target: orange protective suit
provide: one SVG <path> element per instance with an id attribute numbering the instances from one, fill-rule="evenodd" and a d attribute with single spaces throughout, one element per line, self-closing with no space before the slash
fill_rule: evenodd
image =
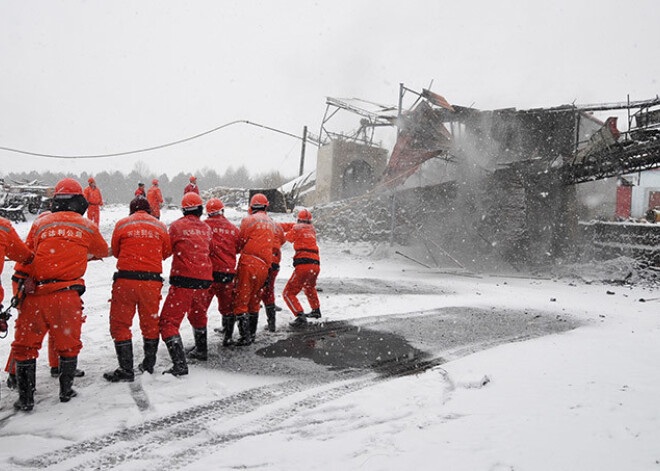
<path id="1" fill-rule="evenodd" d="M 12 276 L 12 290 L 15 297 L 18 293 L 19 285 L 24 283 L 29 276 L 31 265 L 25 265 L 19 262 L 14 265 L 14 273 Z M 54 368 L 59 368 L 59 360 L 53 339 L 49 335 L 48 348 L 49 367 Z M 11 374 L 15 374 L 15 368 L 16 364 L 12 350 L 10 352 L 5 370 Z M 40 218 L 52 213 L 48 211 L 40 214 L 38 217 Z M 33 225 L 27 238 L 30 238 L 35 225 Z M 20 305 L 16 308 L 20 310 Z"/>
<path id="2" fill-rule="evenodd" d="M 232 310 L 234 289 L 234 281 L 236 270 L 236 260 L 240 242 L 239 231 L 222 213 L 208 218 L 204 221 L 212 229 L 212 241 L 210 254 L 213 270 L 213 284 L 205 295 L 204 304 L 207 310 L 214 296 L 218 302 L 218 310 L 222 316 L 234 314 Z"/>
<path id="3" fill-rule="evenodd" d="M 258 211 L 249 215 L 242 220 L 239 232 L 241 254 L 238 265 L 237 274 L 237 279 L 234 298 L 234 315 L 240 315 L 246 313 L 258 313 L 260 308 L 260 297 L 261 291 L 268 278 L 268 271 L 272 263 L 273 251 L 273 245 L 276 231 L 275 224 L 264 211 Z"/>
<path id="4" fill-rule="evenodd" d="M 184 195 L 187 193 L 192 192 L 198 194 L 199 194 L 199 190 L 198 186 L 194 183 L 190 182 L 184 189 Z"/>
<path id="5" fill-rule="evenodd" d="M 282 295 L 287 305 L 293 314 L 297 316 L 304 311 L 296 296 L 303 289 L 312 310 L 320 308 L 316 285 L 317 278 L 320 271 L 320 261 L 315 229 L 311 223 L 296 223 L 286 234 L 286 240 L 292 243 L 295 251 L 293 263 L 294 267 L 294 272 L 286 285 Z"/>
<path id="6" fill-rule="evenodd" d="M 20 238 L 14 229 L 9 220 L 0 217 L 0 274 L 4 267 L 5 257 L 18 262 L 27 263 L 31 261 L 33 256 L 33 252 Z M 2 303 L 4 296 L 3 288 L 0 283 L 0 303 Z"/>
<path id="7" fill-rule="evenodd" d="M 100 234 L 98 226 L 75 212 L 61 211 L 36 219 L 27 240 L 27 246 L 35 250 L 35 256 L 31 266 L 31 278 L 36 286 L 32 289 L 28 289 L 21 308 L 21 314 L 16 321 L 15 340 L 11 345 L 17 361 L 36 359 L 45 333 L 49 330 L 55 344 L 55 349 L 60 357 L 76 357 L 82 347 L 80 333 L 83 321 L 81 293 L 85 290 L 83 277 L 87 267 L 88 254 L 95 258 L 102 258 L 108 255 L 108 246 Z"/>
<path id="8" fill-rule="evenodd" d="M 144 211 L 138 211 L 127 217 L 119 220 L 115 226 L 111 242 L 112 252 L 117 259 L 117 271 L 114 276 L 110 313 L 110 332 L 115 343 L 132 339 L 131 328 L 136 309 L 139 316 L 141 333 L 145 339 L 159 339 L 159 312 L 162 284 L 162 261 L 170 256 L 172 252 L 169 235 L 166 226 Z"/>
<path id="9" fill-rule="evenodd" d="M 147 199 L 150 205 L 151 209 L 151 215 L 157 219 L 159 219 L 160 215 L 160 210 L 161 206 L 164 201 L 161 190 L 158 186 L 154 185 L 147 190 Z"/>
<path id="10" fill-rule="evenodd" d="M 206 310 L 203 305 L 204 299 L 204 294 L 212 284 L 213 277 L 210 256 L 212 236 L 210 227 L 194 215 L 187 215 L 170 224 L 169 233 L 172 246 L 173 257 L 170 275 L 170 287 L 161 311 L 160 324 L 161 337 L 165 340 L 179 334 L 179 327 L 186 313 L 193 328 L 202 328 L 207 326 Z"/>
<path id="11" fill-rule="evenodd" d="M 89 205 L 87 212 L 87 217 L 98 225 L 100 221 L 100 206 L 103 206 L 103 201 L 101 193 L 99 188 L 95 186 L 94 188 L 89 186 L 84 189 L 83 194 Z"/>
<path id="12" fill-rule="evenodd" d="M 275 303 L 275 296 L 274 287 L 276 278 L 280 271 L 281 251 L 281 247 L 286 241 L 283 225 L 279 223 L 275 223 L 275 231 L 273 243 L 273 258 L 268 273 L 268 277 L 261 295 L 261 299 L 265 306 L 274 305 Z"/>

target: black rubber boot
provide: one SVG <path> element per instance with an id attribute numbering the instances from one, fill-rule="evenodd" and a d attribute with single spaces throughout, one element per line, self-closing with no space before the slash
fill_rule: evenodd
<path id="1" fill-rule="evenodd" d="M 236 317 L 232 314 L 228 315 L 223 315 L 222 320 L 223 330 L 224 336 L 223 340 L 222 345 L 226 347 L 227 346 L 233 345 L 232 339 Z"/>
<path id="2" fill-rule="evenodd" d="M 138 365 L 138 369 L 142 372 L 147 372 L 153 374 L 155 365 L 159 342 L 159 338 L 151 339 L 143 338 L 143 342 L 144 358 L 142 362 Z"/>
<path id="3" fill-rule="evenodd" d="M 120 367 L 111 373 L 104 373 L 103 376 L 108 382 L 133 382 L 134 379 L 132 339 L 121 341 L 122 342 L 115 342 L 115 348 L 119 366 Z"/>
<path id="4" fill-rule="evenodd" d="M 207 330 L 206 326 L 203 328 L 194 328 L 193 331 L 194 333 L 195 347 L 188 352 L 188 357 L 194 359 L 201 361 L 207 361 L 208 357 Z"/>
<path id="5" fill-rule="evenodd" d="M 171 374 L 174 376 L 181 376 L 189 374 L 183 344 L 180 335 L 174 335 L 164 340 L 171 358 L 173 365 L 171 368 L 163 372 L 163 374 Z"/>
<path id="6" fill-rule="evenodd" d="M 252 343 L 250 333 L 250 321 L 248 313 L 245 313 L 235 316 L 238 324 L 238 329 L 240 337 L 235 343 L 236 346 L 247 346 Z"/>
<path id="7" fill-rule="evenodd" d="M 265 307 L 267 318 L 267 327 L 268 331 L 273 332 L 277 331 L 276 330 L 276 311 L 274 303 L 273 305 L 266 305 Z"/>
<path id="8" fill-rule="evenodd" d="M 27 411 L 33 410 L 34 404 L 34 396 L 36 377 L 36 359 L 29 360 L 16 362 L 16 374 L 17 386 L 19 394 L 19 398 L 14 404 L 14 409 L 18 410 Z"/>
<path id="9" fill-rule="evenodd" d="M 294 321 L 290 323 L 290 326 L 295 328 L 299 328 L 303 327 L 307 325 L 307 320 L 303 312 L 297 314 Z"/>
<path id="10" fill-rule="evenodd" d="M 321 318 L 321 313 L 320 308 L 315 308 L 317 309 L 313 309 L 310 313 L 305 316 L 308 318 L 314 318 L 316 319 Z"/>
<path id="11" fill-rule="evenodd" d="M 256 335 L 259 317 L 259 312 L 255 312 L 257 313 L 248 313 L 249 319 L 250 339 L 252 343 L 256 340 Z"/>
<path id="12" fill-rule="evenodd" d="M 69 402 L 71 398 L 77 396 L 77 394 L 72 388 L 77 365 L 77 357 L 60 357 L 60 374 L 59 378 L 60 386 L 60 402 Z"/>

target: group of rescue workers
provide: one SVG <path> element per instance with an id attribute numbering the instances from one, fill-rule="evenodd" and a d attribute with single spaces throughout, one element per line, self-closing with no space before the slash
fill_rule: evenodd
<path id="1" fill-rule="evenodd" d="M 222 346 L 246 346 L 255 341 L 261 301 L 265 307 L 268 331 L 276 331 L 275 279 L 279 271 L 282 243 L 291 242 L 294 249 L 294 271 L 281 295 L 294 316 L 293 327 L 305 326 L 308 318 L 321 318 L 316 282 L 320 268 L 319 253 L 311 213 L 305 209 L 299 211 L 296 223 L 276 223 L 267 215 L 268 199 L 260 192 L 251 198 L 247 215 L 237 229 L 224 215 L 224 205 L 219 198 L 211 198 L 206 203 L 207 219 L 201 220 L 205 206 L 193 176 L 180 204 L 183 216 L 167 226 L 158 220 L 163 199 L 156 179 L 146 195 L 141 184 L 129 206 L 129 215 L 116 223 L 109 248 L 99 230 L 99 207 L 104 204 L 93 177 L 85 189 L 74 179 L 66 178 L 56 184 L 51 209 L 36 217 L 24 243 L 7 219 L 0 218 L 0 273 L 6 257 L 17 262 L 12 280 L 14 295 L 11 305 L 19 310 L 15 325 L 15 336 L 6 368 L 9 374 L 8 386 L 18 389 L 19 398 L 14 404 L 15 410 L 33 410 L 36 375 L 36 362 L 45 334 L 49 333 L 49 361 L 52 376 L 59 378 L 60 401 L 67 402 L 77 394 L 72 388 L 75 377 L 85 374 L 76 367 L 82 346 L 81 331 L 85 319 L 81 297 L 86 288 L 83 278 L 88 262 L 110 256 L 117 258 L 117 270 L 114 274 L 109 316 L 110 333 L 115 345 L 118 368 L 102 376 L 110 382 L 132 382 L 135 376 L 131 327 L 137 309 L 143 341 L 143 359 L 138 365 L 139 372 L 154 373 L 160 337 L 164 341 L 173 365 L 164 372 L 177 376 L 188 375 L 187 357 L 200 361 L 208 360 L 207 311 L 215 296 L 222 319 Z M 172 256 L 168 295 L 161 308 L 162 261 Z M 195 346 L 185 350 L 179 330 L 186 315 L 193 329 Z M 305 313 L 297 297 L 302 289 L 305 293 L 312 312 Z M 240 338 L 233 340 L 235 324 Z M 0 304 L 4 294 L 0 285 Z"/>

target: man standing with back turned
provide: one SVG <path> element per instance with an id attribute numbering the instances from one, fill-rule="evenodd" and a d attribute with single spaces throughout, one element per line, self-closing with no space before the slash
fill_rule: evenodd
<path id="1" fill-rule="evenodd" d="M 83 276 L 87 267 L 88 258 L 102 258 L 108 256 L 108 246 L 100 234 L 98 226 L 82 216 L 87 208 L 87 201 L 84 197 L 81 185 L 71 178 L 65 178 L 56 185 L 53 200 L 53 213 L 34 221 L 33 237 L 27 240 L 27 246 L 35 250 L 35 255 L 31 268 L 30 286 L 26 286 L 26 296 L 22 303 L 21 313 L 16 322 L 15 338 L 12 347 L 17 362 L 16 371 L 19 394 L 19 400 L 13 405 L 17 409 L 28 411 L 33 409 L 34 401 L 36 359 L 44 336 L 49 331 L 54 340 L 56 349 L 60 357 L 60 402 L 67 402 L 77 394 L 72 388 L 78 355 L 82 348 L 81 329 L 84 321 L 81 296 L 85 290 Z"/>
<path id="2" fill-rule="evenodd" d="M 188 368 L 185 353 L 179 330 L 183 318 L 187 314 L 194 331 L 195 349 L 198 355 L 197 359 L 203 359 L 207 351 L 207 315 L 204 300 L 213 280 L 212 267 L 210 256 L 212 237 L 211 227 L 199 219 L 203 213 L 203 202 L 200 196 L 195 193 L 185 193 L 182 202 L 183 217 L 170 224 L 169 232 L 173 255 L 170 276 L 170 287 L 161 311 L 160 324 L 160 331 L 174 366 L 165 372 L 175 376 L 188 375 Z"/>
<path id="3" fill-rule="evenodd" d="M 267 280 L 273 257 L 273 247 L 276 229 L 275 224 L 265 212 L 269 204 L 265 194 L 257 193 L 251 199 L 249 210 L 249 215 L 242 220 L 239 231 L 241 253 L 237 270 L 237 279 L 234 300 L 234 312 L 238 325 L 240 337 L 236 343 L 237 347 L 249 345 L 255 340 L 261 301 L 260 296 L 263 287 Z"/>
<path id="4" fill-rule="evenodd" d="M 153 373 L 159 341 L 159 312 L 162 284 L 162 261 L 171 255 L 170 240 L 166 226 L 150 215 L 150 205 L 145 198 L 138 196 L 131 201 L 129 209 L 131 215 L 118 221 L 113 232 L 111 245 L 113 254 L 117 259 L 117 271 L 113 277 L 112 295 L 110 310 L 110 330 L 114 343 L 119 366 L 114 372 L 103 374 L 104 378 L 111 382 L 130 382 L 134 381 L 132 335 L 130 327 L 137 307 L 143 339 L 144 360 L 139 366 L 140 370 Z"/>

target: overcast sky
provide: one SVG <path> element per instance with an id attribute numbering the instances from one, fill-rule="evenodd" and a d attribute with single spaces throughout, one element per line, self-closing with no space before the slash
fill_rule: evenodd
<path id="1" fill-rule="evenodd" d="M 326 97 L 355 97 L 396 105 L 400 82 L 417 91 L 433 82 L 432 89 L 453 103 L 487 109 L 515 106 L 521 108 L 620 101 L 653 98 L 660 92 L 660 3 L 654 0 L 625 2 L 609 0 L 497 1 L 380 0 L 178 1 L 0 1 L 0 146 L 42 153 L 70 155 L 113 153 L 154 146 L 193 135 L 236 120 L 248 120 L 300 135 L 305 124 L 317 134 L 324 113 Z M 278 169 L 285 175 L 297 175 L 301 144 L 295 139 L 239 123 L 184 145 L 128 157 L 87 160 L 69 160 L 26 157 L 0 150 L 0 173 L 38 169 L 74 171 L 131 170 L 139 159 L 155 172 L 172 174 L 209 167 L 223 173 L 227 167 L 245 165 L 252 174 Z M 308 148 L 306 170 L 315 167 L 315 148 Z"/>

